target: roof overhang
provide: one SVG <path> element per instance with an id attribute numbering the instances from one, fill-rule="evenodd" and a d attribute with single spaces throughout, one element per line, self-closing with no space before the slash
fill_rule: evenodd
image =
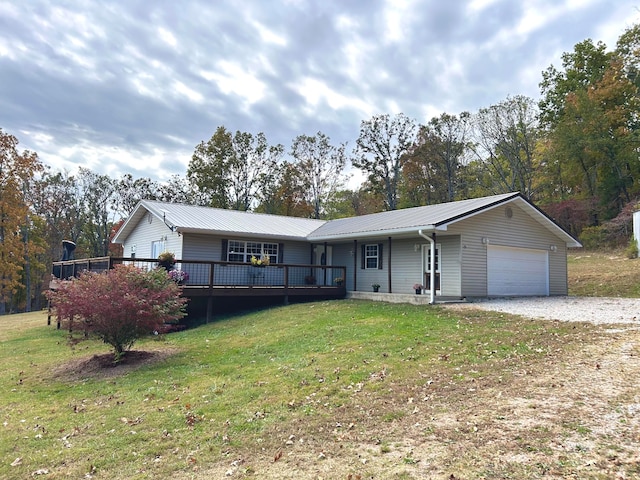
<path id="1" fill-rule="evenodd" d="M 427 232 L 447 231 L 447 225 L 417 225 L 399 229 L 378 230 L 366 232 L 358 232 L 334 235 L 316 236 L 312 235 L 308 237 L 308 240 L 312 242 L 317 242 L 358 239 L 366 238 L 397 237 L 408 237 L 418 236 L 418 231 L 421 230 Z"/>
<path id="2" fill-rule="evenodd" d="M 201 234 L 232 237 L 230 238 L 237 237 L 258 236 L 261 238 L 277 240 L 299 241 L 304 242 L 310 241 L 305 237 L 290 235 L 275 234 L 256 232 L 247 232 L 216 230 L 192 228 L 179 227 L 175 230 L 180 234 L 186 233 L 195 234 Z"/>
<path id="3" fill-rule="evenodd" d="M 120 228 L 112 240 L 112 243 L 116 243 L 120 244 L 124 243 L 126 239 L 144 216 L 149 213 L 160 219 L 155 213 L 145 207 L 142 202 L 139 202 Z"/>

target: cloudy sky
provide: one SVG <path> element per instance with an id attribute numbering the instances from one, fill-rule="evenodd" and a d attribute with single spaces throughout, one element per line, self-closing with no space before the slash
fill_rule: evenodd
<path id="1" fill-rule="evenodd" d="M 520 93 L 538 99 L 541 72 L 552 64 L 561 66 L 561 53 L 572 51 L 575 44 L 588 38 L 605 43 L 610 51 L 624 30 L 640 20 L 639 0 L 159 0 L 0 0 L 0 128 L 18 137 L 21 149 L 35 150 L 45 164 L 72 172 L 80 165 L 117 178 L 123 173 L 163 180 L 174 174 L 184 175 L 195 145 L 210 138 L 218 126 L 254 133 L 264 132 L 270 144 L 281 143 L 288 149 L 296 135 L 323 132 L 336 144 L 348 141 L 348 152 L 354 147 L 361 121 L 382 113 L 394 114 L 402 112 L 422 123 L 442 113 L 473 112 Z"/>

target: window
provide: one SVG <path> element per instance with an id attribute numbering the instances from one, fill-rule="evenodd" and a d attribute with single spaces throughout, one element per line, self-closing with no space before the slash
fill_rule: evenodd
<path id="1" fill-rule="evenodd" d="M 265 256 L 269 257 L 270 263 L 278 263 L 278 259 L 280 250 L 280 245 L 277 243 L 268 243 L 248 241 L 229 240 L 227 244 L 227 261 L 232 262 L 249 263 L 252 256 L 259 258 Z"/>
<path id="2" fill-rule="evenodd" d="M 159 241 L 154 241 L 152 242 L 151 251 L 151 258 L 157 259 L 162 252 L 166 251 L 166 242 L 163 240 Z M 147 269 L 149 270 L 153 269 L 154 264 L 150 263 L 147 265 Z"/>
<path id="3" fill-rule="evenodd" d="M 378 244 L 370 244 L 365 246 L 365 269 L 378 269 Z"/>
<path id="4" fill-rule="evenodd" d="M 425 260 L 425 272 L 430 272 L 431 260 L 431 250 L 430 245 L 425 245 L 424 247 L 426 251 Z M 439 252 L 441 247 L 440 244 L 435 244 L 435 257 L 434 261 L 435 267 L 435 272 L 438 273 L 440 272 L 439 265 Z"/>
<path id="5" fill-rule="evenodd" d="M 164 240 L 160 240 L 162 241 L 153 241 L 152 243 L 151 254 L 151 258 L 158 258 L 160 254 L 166 250 L 166 244 Z"/>

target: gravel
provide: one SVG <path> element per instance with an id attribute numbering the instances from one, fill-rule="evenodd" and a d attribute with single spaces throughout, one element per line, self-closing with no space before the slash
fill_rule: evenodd
<path id="1" fill-rule="evenodd" d="M 636 323 L 640 324 L 640 299 L 631 298 L 571 297 L 531 297 L 525 298 L 520 297 L 516 298 L 508 298 L 481 300 L 476 300 L 467 305 L 482 309 L 520 315 L 530 318 L 537 318 L 553 320 L 568 321 L 590 322 L 595 324 Z"/>

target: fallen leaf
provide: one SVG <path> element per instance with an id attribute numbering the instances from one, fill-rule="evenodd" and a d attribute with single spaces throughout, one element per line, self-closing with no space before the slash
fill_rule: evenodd
<path id="1" fill-rule="evenodd" d="M 11 464 L 12 467 L 18 466 L 22 464 L 22 458 L 19 457 L 15 459 Z"/>
<path id="2" fill-rule="evenodd" d="M 274 457 L 274 462 L 278 461 L 282 456 L 283 454 L 282 450 L 281 450 L 277 452 Z"/>

